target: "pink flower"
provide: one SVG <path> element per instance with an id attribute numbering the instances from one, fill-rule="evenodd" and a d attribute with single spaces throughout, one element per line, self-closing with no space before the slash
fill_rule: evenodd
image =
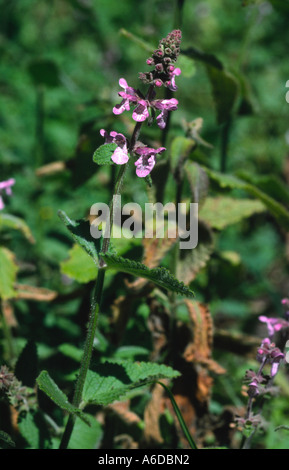
<path id="1" fill-rule="evenodd" d="M 161 153 L 166 150 L 163 146 L 157 149 L 155 149 L 147 147 L 137 147 L 134 152 L 141 156 L 140 157 L 135 163 L 136 169 L 136 173 L 138 177 L 145 177 L 149 175 L 155 165 L 155 157 L 156 155 Z"/>
<path id="2" fill-rule="evenodd" d="M 129 159 L 126 139 L 124 135 L 116 132 L 117 131 L 111 131 L 109 135 L 106 130 L 102 129 L 101 128 L 100 133 L 105 139 L 105 144 L 112 143 L 116 143 L 118 147 L 116 149 L 113 153 L 111 157 L 112 161 L 117 164 L 121 165 L 126 163 Z"/>
<path id="3" fill-rule="evenodd" d="M 269 338 L 265 338 L 262 342 L 261 346 L 258 348 L 257 355 L 258 360 L 264 365 L 268 363 L 272 364 L 270 373 L 271 377 L 274 377 L 277 373 L 281 362 L 284 358 L 285 357 L 278 347 L 277 348 L 273 342 L 272 344 Z"/>
<path id="4" fill-rule="evenodd" d="M 119 81 L 120 86 L 126 91 L 117 93 L 123 98 L 121 103 L 113 108 L 113 113 L 117 115 L 122 114 L 125 110 L 129 111 L 131 103 L 136 106 L 133 112 L 132 117 L 136 122 L 142 122 L 150 117 L 150 108 L 155 109 L 161 110 L 161 112 L 157 118 L 157 123 L 160 128 L 165 129 L 168 113 L 168 112 L 177 109 L 178 101 L 174 98 L 167 100 L 148 100 L 143 97 L 140 92 L 128 86 L 126 81 L 123 77 Z M 156 93 L 152 93 L 153 98 Z"/>
<path id="5" fill-rule="evenodd" d="M 166 127 L 166 123 L 168 115 L 168 112 L 171 111 L 176 110 L 178 105 L 178 101 L 174 98 L 166 100 L 167 99 L 161 100 L 154 100 L 152 103 L 153 107 L 161 111 L 162 112 L 158 115 L 156 120 L 158 125 L 162 130 Z"/>
<path id="6" fill-rule="evenodd" d="M 113 108 L 113 113 L 117 115 L 122 114 L 125 110 L 130 111 L 130 103 L 137 104 L 137 105 L 133 113 L 133 119 L 138 122 L 141 122 L 147 119 L 149 116 L 148 106 L 146 101 L 136 90 L 131 87 L 129 87 L 125 79 L 121 78 L 119 81 L 119 85 L 126 91 L 117 93 L 123 98 L 121 103 Z"/>
<path id="7" fill-rule="evenodd" d="M 175 83 L 175 76 L 179 76 L 181 73 L 181 69 L 179 68 L 174 68 L 171 72 L 169 81 L 166 82 L 167 87 L 172 91 L 176 91 L 177 89 L 177 87 Z M 173 67 L 172 65 L 171 67 Z"/>
<path id="8" fill-rule="evenodd" d="M 271 338 L 274 334 L 276 332 L 282 329 L 283 328 L 289 327 L 289 322 L 285 320 L 278 318 L 271 318 L 264 316 L 259 316 L 259 320 L 262 322 L 267 324 L 268 333 Z"/>
<path id="9" fill-rule="evenodd" d="M 8 180 L 0 182 L 0 210 L 1 210 L 5 207 L 4 204 L 3 199 L 1 195 L 4 190 L 6 194 L 7 195 L 12 195 L 11 185 L 12 187 L 15 183 L 15 179 L 11 178 Z"/>

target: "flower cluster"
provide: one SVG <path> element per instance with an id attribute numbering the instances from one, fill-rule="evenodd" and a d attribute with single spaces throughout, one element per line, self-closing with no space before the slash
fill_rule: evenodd
<path id="1" fill-rule="evenodd" d="M 180 52 L 180 46 L 182 35 L 180 30 L 173 30 L 167 37 L 161 40 L 158 48 L 153 52 L 152 57 L 147 59 L 147 64 L 154 67 L 153 72 L 140 73 L 139 76 L 140 80 L 147 84 L 153 84 L 159 88 L 163 85 L 173 91 L 176 91 L 175 77 L 181 74 L 181 70 L 179 68 L 175 68 L 174 64 L 176 61 Z"/>
<path id="2" fill-rule="evenodd" d="M 156 66 L 154 71 L 148 74 L 140 74 L 140 79 L 144 82 L 151 85 L 145 97 L 139 90 L 129 86 L 124 78 L 119 79 L 119 86 L 124 89 L 118 93 L 122 100 L 121 102 L 113 107 L 113 114 L 119 115 L 133 107 L 132 117 L 135 122 L 142 124 L 146 119 L 150 126 L 156 117 L 156 123 L 162 131 L 166 126 L 169 112 L 177 109 L 178 105 L 178 100 L 174 98 L 168 99 L 155 99 L 156 95 L 154 88 L 164 85 L 173 91 L 177 89 L 175 82 L 175 77 L 181 73 L 181 70 L 173 65 L 176 61 L 180 51 L 181 31 L 177 30 L 173 30 L 167 37 L 160 41 L 159 48 L 154 52 L 153 57 L 147 60 L 147 64 Z M 127 163 L 129 159 L 129 153 L 138 157 L 135 163 L 137 176 L 144 178 L 149 175 L 156 163 L 156 156 L 166 150 L 163 146 L 156 149 L 151 148 L 138 141 L 129 142 L 124 135 L 112 130 L 109 134 L 106 130 L 101 129 L 100 133 L 105 139 L 105 143 L 114 143 L 118 145 L 111 157 L 112 161 L 117 164 L 122 165 Z"/>
<path id="3" fill-rule="evenodd" d="M 15 180 L 12 178 L 8 179 L 8 180 L 0 182 L 0 210 L 1 210 L 5 207 L 4 204 L 2 196 L 3 191 L 5 191 L 6 195 L 11 196 L 9 195 L 12 195 L 11 185 L 12 187 L 15 183 Z"/>
<path id="4" fill-rule="evenodd" d="M 4 365 L 0 369 L 0 389 L 1 395 L 5 395 L 10 404 L 20 412 L 23 411 L 28 411 L 36 408 L 36 395 L 34 390 L 28 387 L 23 386 L 22 382 L 18 380 L 14 374 Z"/>

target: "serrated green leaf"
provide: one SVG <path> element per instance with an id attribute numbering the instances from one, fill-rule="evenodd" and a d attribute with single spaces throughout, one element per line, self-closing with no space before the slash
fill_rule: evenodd
<path id="1" fill-rule="evenodd" d="M 5 300 L 11 298 L 17 295 L 14 289 L 14 284 L 16 280 L 16 276 L 18 269 L 16 264 L 14 255 L 11 251 L 4 247 L 0 247 L 0 297 Z"/>
<path id="2" fill-rule="evenodd" d="M 5 227 L 21 231 L 28 241 L 32 243 L 36 242 L 35 241 L 30 229 L 24 220 L 20 218 L 10 214 L 2 213 L 4 214 L 0 214 L 0 230 Z"/>
<path id="3" fill-rule="evenodd" d="M 263 191 L 255 186 L 243 180 L 232 175 L 225 174 L 217 172 L 204 168 L 211 180 L 215 181 L 221 188 L 228 189 L 240 189 L 250 194 L 254 197 L 262 201 L 267 208 L 276 219 L 280 225 L 289 230 L 289 213 L 287 209 L 281 204 Z"/>
<path id="4" fill-rule="evenodd" d="M 69 252 L 69 258 L 60 264 L 61 269 L 61 273 L 66 275 L 75 280 L 81 283 L 86 283 L 95 279 L 97 275 L 97 267 L 95 263 L 89 255 L 76 243 Z"/>
<path id="5" fill-rule="evenodd" d="M 178 293 L 185 296 L 191 297 L 195 296 L 193 292 L 181 282 L 176 279 L 167 269 L 162 267 L 158 268 L 150 269 L 146 266 L 141 263 L 132 260 L 119 257 L 113 254 L 107 253 L 106 254 L 100 253 L 100 255 L 105 262 L 108 269 L 116 269 L 121 272 L 123 272 L 134 275 L 134 276 L 148 279 L 159 286 L 171 291 Z"/>
<path id="6" fill-rule="evenodd" d="M 237 223 L 243 219 L 251 216 L 254 214 L 266 211 L 265 205 L 260 200 L 246 199 L 239 199 L 228 197 L 224 197 L 211 198 L 207 198 L 199 214 L 200 218 L 210 225 L 214 229 L 221 230 L 227 226 Z"/>
<path id="7" fill-rule="evenodd" d="M 91 404 L 107 405 L 113 401 L 122 399 L 133 389 L 144 386 L 163 378 L 174 378 L 180 375 L 179 372 L 167 366 L 154 363 L 123 361 L 113 361 L 98 365 L 95 371 L 89 370 L 84 388 L 83 397 L 83 401 L 86 405 Z"/>
<path id="8" fill-rule="evenodd" d="M 71 233 L 72 236 L 75 241 L 79 245 L 90 255 L 97 266 L 98 266 L 98 255 L 100 247 L 101 239 L 97 239 L 92 237 L 90 231 L 90 222 L 83 219 L 75 221 L 71 219 L 66 215 L 64 211 L 58 211 L 58 215 L 63 222 Z"/>
<path id="9" fill-rule="evenodd" d="M 114 163 L 111 159 L 112 154 L 113 154 L 117 147 L 117 144 L 113 143 L 107 143 L 109 144 L 104 144 L 99 147 L 98 148 L 94 153 L 93 156 L 93 160 L 96 164 L 101 165 L 110 165 Z"/>
<path id="10" fill-rule="evenodd" d="M 61 391 L 57 385 L 49 375 L 47 371 L 42 371 L 37 379 L 37 383 L 40 389 L 58 406 L 63 410 L 78 417 L 87 422 L 87 419 L 82 411 L 71 404 L 68 400 L 67 396 Z"/>

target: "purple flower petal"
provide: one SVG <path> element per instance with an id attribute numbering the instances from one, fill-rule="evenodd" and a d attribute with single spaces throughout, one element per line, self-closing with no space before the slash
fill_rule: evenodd
<path id="1" fill-rule="evenodd" d="M 129 159 L 127 151 L 127 150 L 126 146 L 125 149 L 118 146 L 112 155 L 111 158 L 114 163 L 122 165 L 126 163 Z"/>
<path id="2" fill-rule="evenodd" d="M 102 129 L 101 128 L 100 133 L 105 139 L 105 144 L 112 143 L 116 143 L 118 147 L 116 149 L 113 153 L 111 157 L 112 161 L 117 164 L 126 164 L 129 159 L 126 139 L 124 135 L 115 131 L 111 131 L 109 135 L 106 130 Z"/>
<path id="3" fill-rule="evenodd" d="M 146 120 L 149 116 L 149 112 L 147 106 L 147 104 L 145 100 L 139 100 L 139 102 L 132 115 L 132 117 L 135 121 L 140 122 L 142 122 Z"/>
<path id="4" fill-rule="evenodd" d="M 152 170 L 155 165 L 155 157 L 156 155 L 161 153 L 167 149 L 163 147 L 156 149 L 155 149 L 147 147 L 143 146 L 145 147 L 137 147 L 134 152 L 142 156 L 135 162 L 136 168 L 137 166 L 136 172 L 137 176 L 142 177 L 146 177 Z"/>
<path id="5" fill-rule="evenodd" d="M 136 169 L 136 173 L 138 177 L 145 177 L 149 175 L 155 165 L 155 157 L 156 156 L 152 155 L 149 157 L 145 156 L 141 156 L 135 163 Z"/>

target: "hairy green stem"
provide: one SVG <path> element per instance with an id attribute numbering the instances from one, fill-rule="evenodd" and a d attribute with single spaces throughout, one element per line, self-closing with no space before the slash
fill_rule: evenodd
<path id="1" fill-rule="evenodd" d="M 93 294 L 89 321 L 86 339 L 84 347 L 83 355 L 77 380 L 72 404 L 78 408 L 81 402 L 84 385 L 91 360 L 94 340 L 100 306 L 105 275 L 105 269 L 99 269 L 97 278 Z M 68 445 L 73 429 L 75 422 L 75 417 L 70 414 L 60 445 L 60 449 L 66 449 Z"/>

